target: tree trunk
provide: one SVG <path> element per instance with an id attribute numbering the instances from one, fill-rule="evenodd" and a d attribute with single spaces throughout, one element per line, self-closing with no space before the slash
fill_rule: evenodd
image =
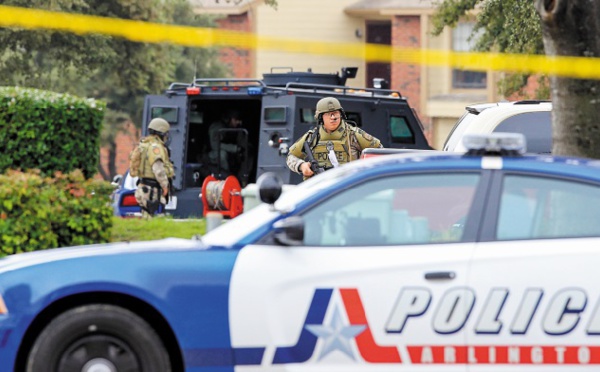
<path id="1" fill-rule="evenodd" d="M 104 147 L 107 151 L 107 169 L 104 169 L 104 164 L 102 164 L 101 160 L 99 161 L 98 170 L 103 179 L 107 181 L 112 181 L 115 175 L 117 174 L 116 169 L 116 148 L 115 137 L 111 136 L 105 144 Z"/>
<path id="2" fill-rule="evenodd" d="M 553 155 L 568 155 L 592 158 L 600 158 L 600 80 L 587 80 L 559 77 L 551 77 L 551 91 L 553 106 Z M 544 44 L 546 55 L 552 56 L 600 57 L 600 0 L 536 0 L 536 8 L 541 17 Z"/>

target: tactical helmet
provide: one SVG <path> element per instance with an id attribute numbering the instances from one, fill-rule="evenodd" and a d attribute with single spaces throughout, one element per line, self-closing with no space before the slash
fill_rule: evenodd
<path id="1" fill-rule="evenodd" d="M 318 120 L 321 115 L 325 113 L 339 110 L 343 112 L 343 109 L 338 99 L 331 97 L 325 97 L 318 101 L 316 108 L 315 115 L 315 119 Z"/>
<path id="2" fill-rule="evenodd" d="M 149 124 L 148 129 L 151 130 L 164 134 L 168 132 L 170 128 L 170 127 L 169 123 L 165 120 L 161 118 L 156 118 L 151 120 Z"/>

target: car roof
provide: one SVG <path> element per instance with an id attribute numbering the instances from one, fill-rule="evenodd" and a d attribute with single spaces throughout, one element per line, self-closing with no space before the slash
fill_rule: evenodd
<path id="1" fill-rule="evenodd" d="M 376 156 L 396 154 L 408 153 L 429 152 L 437 150 L 418 149 L 396 148 L 367 148 L 363 149 L 360 158 L 368 158 Z"/>
<path id="2" fill-rule="evenodd" d="M 371 157 L 347 164 L 350 167 L 363 168 L 362 171 L 378 170 L 382 173 L 393 169 L 397 169 L 400 164 L 407 169 L 421 170 L 447 168 L 482 169 L 482 158 L 498 157 L 500 156 L 474 156 L 461 153 L 436 151 L 428 152 L 411 152 Z M 502 157 L 502 170 L 521 171 L 535 173 L 581 177 L 589 180 L 600 181 L 600 160 L 573 157 L 555 156 L 543 154 L 527 154 L 518 156 L 508 156 Z"/>
<path id="3" fill-rule="evenodd" d="M 503 101 L 491 103 L 484 103 L 474 104 L 466 106 L 466 111 L 471 113 L 477 115 L 488 109 L 493 108 L 497 108 L 504 111 L 522 111 L 539 110 L 543 111 L 552 109 L 552 102 L 544 100 L 520 100 L 518 101 Z"/>
<path id="4" fill-rule="evenodd" d="M 552 112 L 552 104 L 550 101 L 534 100 L 522 100 L 520 101 L 504 101 L 492 103 L 483 103 L 466 106 L 466 111 L 455 124 L 445 141 L 443 148 L 452 151 L 464 152 L 464 148 L 461 142 L 464 135 L 470 133 L 492 133 L 498 125 L 508 119 L 517 115 L 538 112 Z"/>

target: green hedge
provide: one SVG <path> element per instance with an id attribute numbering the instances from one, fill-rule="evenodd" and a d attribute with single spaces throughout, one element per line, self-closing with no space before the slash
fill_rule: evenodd
<path id="1" fill-rule="evenodd" d="M 98 173 L 100 137 L 105 109 L 105 103 L 91 99 L 84 99 L 69 95 L 35 89 L 14 87 L 0 87 L 0 148 L 4 147 L 0 161 L 0 174 L 8 169 L 39 169 L 44 175 L 51 175 L 56 171 L 68 173 L 77 169 L 81 170 L 87 179 Z"/>
<path id="2" fill-rule="evenodd" d="M 108 182 L 92 179 L 85 179 L 81 171 L 75 171 L 68 174 L 57 173 L 52 177 L 45 177 L 34 171 L 25 172 L 10 170 L 0 176 L 0 255 L 58 247 L 106 242 L 110 241 L 113 215 L 108 199 L 113 189 Z"/>
<path id="3" fill-rule="evenodd" d="M 8 254 L 58 247 L 107 242 L 111 239 L 112 210 L 109 204 L 112 188 L 108 182 L 93 179 L 98 169 L 100 149 L 100 134 L 106 105 L 100 101 L 33 89 L 14 87 L 0 87 L 0 147 L 1 151 L 0 164 L 0 256 Z"/>

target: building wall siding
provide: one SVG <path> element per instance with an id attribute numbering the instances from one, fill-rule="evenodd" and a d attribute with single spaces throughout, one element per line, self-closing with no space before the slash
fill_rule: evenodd
<path id="1" fill-rule="evenodd" d="M 431 120 L 423 115 L 421 100 L 421 75 L 423 68 L 419 65 L 403 63 L 392 63 L 392 74 L 391 89 L 399 90 L 403 96 L 407 98 L 410 105 L 416 110 L 424 127 L 427 138 L 431 143 Z M 422 43 L 421 38 L 422 32 L 421 17 L 418 15 L 410 15 L 408 16 L 395 16 L 392 22 L 392 46 L 402 49 L 420 49 Z"/>
<path id="2" fill-rule="evenodd" d="M 226 64 L 232 73 L 232 77 L 243 78 L 254 78 L 254 62 L 256 58 L 256 52 L 251 49 L 231 48 L 220 48 L 219 53 L 219 58 L 222 63 Z M 253 10 L 245 13 L 237 15 L 230 15 L 217 21 L 218 28 L 228 30 L 250 33 L 255 31 Z"/>
<path id="3" fill-rule="evenodd" d="M 116 135 L 115 142 L 115 166 L 116 174 L 124 175 L 129 167 L 129 155 L 132 149 L 136 146 L 139 141 L 141 132 L 132 122 L 128 121 L 123 126 L 123 130 Z M 103 147 L 100 151 L 100 165 L 107 175 L 109 173 L 108 164 L 109 148 Z"/>
<path id="4" fill-rule="evenodd" d="M 279 0 L 277 10 L 262 4 L 256 8 L 256 34 L 262 38 L 278 38 L 283 40 L 285 49 L 287 40 L 299 40 L 309 42 L 308 47 L 313 48 L 324 43 L 331 43 L 331 49 L 324 51 L 328 54 L 292 53 L 261 48 L 257 50 L 257 60 L 255 72 L 256 77 L 262 77 L 262 73 L 269 73 L 273 67 L 291 67 L 295 71 L 306 71 L 310 68 L 314 73 L 338 73 L 342 67 L 359 67 L 357 78 L 348 80 L 347 85 L 355 87 L 364 87 L 366 70 L 364 60 L 333 55 L 329 55 L 330 50 L 342 43 L 350 43 L 359 46 L 364 43 L 364 20 L 348 16 L 344 12 L 344 8 L 357 1 L 355 0 L 337 0 L 333 1 L 311 0 Z M 360 31 L 362 37 L 356 37 L 356 30 Z"/>

